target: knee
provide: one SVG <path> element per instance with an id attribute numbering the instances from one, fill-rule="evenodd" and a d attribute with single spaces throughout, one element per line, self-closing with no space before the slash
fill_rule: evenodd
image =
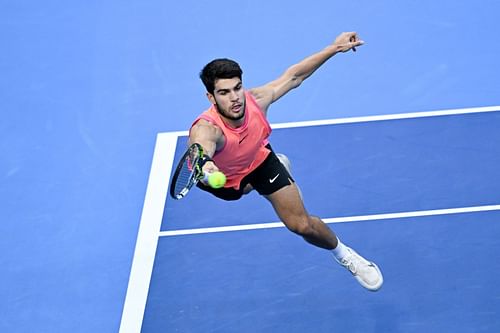
<path id="1" fill-rule="evenodd" d="M 253 187 L 249 184 L 248 184 L 244 187 L 243 191 L 243 195 L 245 195 L 249 193 L 253 190 Z"/>
<path id="2" fill-rule="evenodd" d="M 302 216 L 298 217 L 294 217 L 288 221 L 284 221 L 285 224 L 289 230 L 299 235 L 303 236 L 307 236 L 312 234 L 313 232 L 313 227 L 309 216 Z"/>

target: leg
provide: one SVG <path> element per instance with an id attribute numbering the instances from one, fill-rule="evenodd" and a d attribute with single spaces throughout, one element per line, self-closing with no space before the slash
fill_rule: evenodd
<path id="1" fill-rule="evenodd" d="M 337 238 L 333 231 L 319 218 L 308 214 L 305 209 L 298 188 L 294 182 L 269 195 L 265 196 L 272 204 L 278 216 L 288 229 L 304 238 L 308 242 L 318 247 L 330 250 L 337 247 Z"/>
<path id="2" fill-rule="evenodd" d="M 286 226 L 290 230 L 297 234 L 301 235 L 306 241 L 318 247 L 333 251 L 337 261 L 343 266 L 350 271 L 356 279 L 362 286 L 371 291 L 376 291 L 383 285 L 383 277 L 379 269 L 376 264 L 367 260 L 350 248 L 340 243 L 332 230 L 322 221 L 317 217 L 310 216 L 306 211 L 296 184 L 292 183 L 265 197 L 270 201 L 281 220 Z M 343 249 L 343 255 L 339 258 L 335 255 L 335 251 L 338 251 L 337 246 Z"/>

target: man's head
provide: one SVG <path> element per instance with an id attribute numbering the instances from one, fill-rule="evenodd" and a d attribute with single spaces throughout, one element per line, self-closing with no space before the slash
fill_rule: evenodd
<path id="1" fill-rule="evenodd" d="M 239 65 L 234 61 L 227 59 L 216 59 L 206 65 L 200 73 L 200 77 L 204 84 L 207 90 L 207 97 L 216 107 L 218 112 L 235 126 L 240 125 L 243 120 L 245 113 L 245 100 L 244 91 L 242 85 L 242 71 Z"/>
<path id="2" fill-rule="evenodd" d="M 215 87 L 215 83 L 217 79 L 223 79 L 238 78 L 242 81 L 242 71 L 238 63 L 232 60 L 223 58 L 221 59 L 216 59 L 212 61 L 205 66 L 200 73 L 200 77 L 203 83 L 206 88 L 207 92 L 213 94 Z"/>

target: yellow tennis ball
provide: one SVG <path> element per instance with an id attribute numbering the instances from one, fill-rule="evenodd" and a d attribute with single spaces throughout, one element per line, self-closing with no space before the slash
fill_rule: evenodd
<path id="1" fill-rule="evenodd" d="M 226 177 L 222 172 L 218 171 L 211 173 L 208 178 L 208 184 L 213 188 L 220 188 L 224 186 L 226 182 Z"/>

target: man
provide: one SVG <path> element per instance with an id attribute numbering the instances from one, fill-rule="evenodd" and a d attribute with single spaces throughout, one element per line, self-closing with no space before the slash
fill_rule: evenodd
<path id="1" fill-rule="evenodd" d="M 352 273 L 361 285 L 369 290 L 375 291 L 379 289 L 383 282 L 382 274 L 375 264 L 366 260 L 350 248 L 341 243 L 333 231 L 319 218 L 308 214 L 304 207 L 300 191 L 290 173 L 289 163 L 286 156 L 274 154 L 268 142 L 271 129 L 266 118 L 269 106 L 291 90 L 297 87 L 325 62 L 338 53 L 353 50 L 363 44 L 354 31 L 340 34 L 332 44 L 287 69 L 280 77 L 262 86 L 245 91 L 242 82 L 242 71 L 237 63 L 228 59 L 216 59 L 205 66 L 199 75 L 207 90 L 207 96 L 212 106 L 195 120 L 189 132 L 189 143 L 200 143 L 206 153 L 203 168 L 205 172 L 221 171 L 228 177 L 224 188 L 215 189 L 202 182 L 198 183 L 198 187 L 224 200 L 236 200 L 254 189 L 270 202 L 281 220 L 289 230 L 301 236 L 308 242 L 318 247 L 332 251 L 335 259 Z"/>

